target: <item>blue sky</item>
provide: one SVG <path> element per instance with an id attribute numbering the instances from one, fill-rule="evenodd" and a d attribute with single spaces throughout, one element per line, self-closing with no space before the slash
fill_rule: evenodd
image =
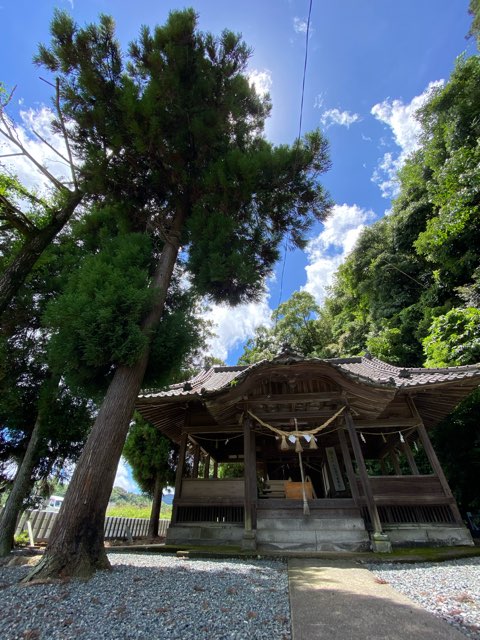
<path id="1" fill-rule="evenodd" d="M 311 291 L 320 303 L 336 267 L 352 247 L 361 229 L 388 212 L 395 187 L 393 180 L 395 170 L 415 147 L 418 130 L 414 117 L 415 108 L 421 105 L 430 85 L 449 78 L 457 55 L 475 53 L 474 43 L 465 39 L 470 23 L 467 0 L 344 0 L 340 2 L 313 0 L 303 119 L 303 132 L 320 126 L 330 141 L 332 168 L 322 179 L 336 203 L 331 220 L 312 229 L 310 246 L 306 252 L 288 253 L 280 298 L 281 264 L 269 284 L 264 303 L 232 309 L 214 307 L 209 315 L 217 324 L 218 337 L 212 344 L 213 352 L 233 365 L 242 351 L 241 345 L 259 323 L 267 321 L 270 311 L 301 287 Z M 1 79 L 7 87 L 17 86 L 10 112 L 24 129 L 21 133 L 28 139 L 27 125 L 30 121 L 46 133 L 48 129 L 48 114 L 43 107 L 49 104 L 49 87 L 38 78 L 42 74 L 31 62 L 39 42 L 47 42 L 49 22 L 55 7 L 69 10 L 79 23 L 94 21 L 100 12 L 114 15 L 121 42 L 125 44 L 137 35 L 141 24 L 153 25 L 164 21 L 171 9 L 193 6 L 200 16 L 200 29 L 217 33 L 226 28 L 240 32 L 253 51 L 250 63 L 250 72 L 260 88 L 268 88 L 273 102 L 273 112 L 266 129 L 266 136 L 275 143 L 292 143 L 298 130 L 308 0 L 246 0 L 235 2 L 220 0 L 193 0 L 189 3 L 153 0 L 40 0 L 0 0 L 2 35 L 0 41 Z M 26 178 L 28 167 L 17 166 L 18 175 Z M 32 140 L 33 146 L 41 158 L 44 151 Z"/>

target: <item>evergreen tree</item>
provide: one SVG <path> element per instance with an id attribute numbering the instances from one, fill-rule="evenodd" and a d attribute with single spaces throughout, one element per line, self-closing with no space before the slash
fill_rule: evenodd
<path id="1" fill-rule="evenodd" d="M 132 469 L 134 478 L 141 490 L 152 498 L 152 507 L 148 533 L 149 537 L 158 537 L 159 521 L 163 489 L 174 482 L 177 459 L 177 448 L 152 425 L 145 421 L 139 414 L 135 414 L 134 422 L 130 428 L 124 447 L 123 454 Z"/>
<path id="2" fill-rule="evenodd" d="M 165 26 L 142 30 L 139 40 L 131 45 L 128 56 L 120 52 L 111 19 L 102 15 L 99 24 L 80 29 L 66 14 L 57 12 L 52 23 L 52 45 L 40 48 L 38 61 L 59 77 L 62 110 L 72 122 L 70 133 L 74 152 L 83 158 L 88 188 L 103 194 L 103 204 L 117 218 L 127 222 L 127 232 L 147 235 L 152 243 L 146 287 L 150 304 L 138 322 L 140 336 L 127 360 L 112 362 L 113 376 L 55 524 L 45 555 L 30 577 L 61 575 L 89 575 L 97 569 L 110 566 L 103 545 L 103 528 L 106 507 L 136 399 L 147 367 L 153 337 L 164 312 L 170 284 L 181 244 L 185 249 L 185 263 L 194 291 L 215 301 L 239 302 L 259 296 L 278 255 L 278 247 L 287 232 L 293 246 L 303 246 L 305 233 L 313 221 L 324 219 L 330 203 L 317 177 L 328 166 L 326 142 L 317 131 L 290 146 L 271 146 L 261 134 L 269 109 L 268 99 L 260 99 L 244 74 L 250 51 L 238 36 L 226 30 L 219 38 L 199 32 L 194 11 L 172 12 Z"/>

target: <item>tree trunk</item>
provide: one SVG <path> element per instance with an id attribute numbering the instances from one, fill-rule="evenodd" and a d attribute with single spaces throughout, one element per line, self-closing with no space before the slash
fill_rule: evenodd
<path id="1" fill-rule="evenodd" d="M 66 224 L 81 201 L 83 196 L 78 190 L 70 194 L 66 203 L 53 217 L 50 223 L 45 227 L 31 234 L 25 241 L 23 245 L 9 265 L 0 276 L 0 316 L 4 312 L 28 276 L 36 262 L 51 242 Z"/>
<path id="2" fill-rule="evenodd" d="M 17 520 L 22 508 L 23 502 L 30 492 L 32 485 L 32 473 L 37 460 L 36 457 L 37 450 L 40 439 L 41 425 L 41 418 L 39 413 L 36 420 L 25 454 L 16 474 L 11 491 L 7 500 L 0 522 L 0 557 L 4 557 L 8 555 L 12 549 L 14 536 Z"/>
<path id="3" fill-rule="evenodd" d="M 88 578 L 98 569 L 110 568 L 104 545 L 104 526 L 105 516 L 117 469 L 136 401 L 148 362 L 149 350 L 148 346 L 132 366 L 119 366 L 107 391 L 96 420 L 75 470 L 60 512 L 54 524 L 45 553 L 40 562 L 25 579 L 25 581 L 41 578 L 75 576 Z M 178 253 L 180 236 L 184 220 L 184 213 L 177 213 L 172 223 L 172 228 L 163 248 L 151 286 L 157 293 L 153 306 L 143 324 L 143 331 L 150 336 L 162 317 L 167 292 Z"/>
<path id="4" fill-rule="evenodd" d="M 159 533 L 159 522 L 161 507 L 163 487 L 163 483 L 161 479 L 160 475 L 156 475 L 153 498 L 152 507 L 149 524 L 148 533 L 148 537 L 158 537 Z"/>

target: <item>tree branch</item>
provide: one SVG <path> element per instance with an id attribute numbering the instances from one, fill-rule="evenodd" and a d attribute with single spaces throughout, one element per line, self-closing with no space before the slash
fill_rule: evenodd
<path id="1" fill-rule="evenodd" d="M 60 102 L 60 82 L 58 77 L 56 80 L 56 100 L 55 100 L 57 112 L 59 119 L 68 155 L 70 168 L 72 176 L 72 180 L 75 187 L 77 190 L 78 186 L 75 168 L 76 169 L 74 162 L 69 140 L 61 107 Z"/>

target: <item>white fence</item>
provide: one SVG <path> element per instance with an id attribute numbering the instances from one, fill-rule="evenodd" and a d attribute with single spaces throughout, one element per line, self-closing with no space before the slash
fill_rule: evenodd
<path id="1" fill-rule="evenodd" d="M 111 540 L 116 539 L 125 539 L 129 537 L 129 533 L 133 538 L 147 537 L 149 520 L 147 519 L 134 518 L 112 517 L 110 516 L 105 518 L 105 539 Z M 53 524 L 58 514 L 54 512 L 39 510 L 27 510 L 20 517 L 17 524 L 15 536 L 27 529 L 27 521 L 30 521 L 32 528 L 35 542 L 48 540 Z M 159 536 L 165 537 L 170 521 L 162 518 L 159 522 Z M 1 516 L 2 509 L 0 509 Z"/>

